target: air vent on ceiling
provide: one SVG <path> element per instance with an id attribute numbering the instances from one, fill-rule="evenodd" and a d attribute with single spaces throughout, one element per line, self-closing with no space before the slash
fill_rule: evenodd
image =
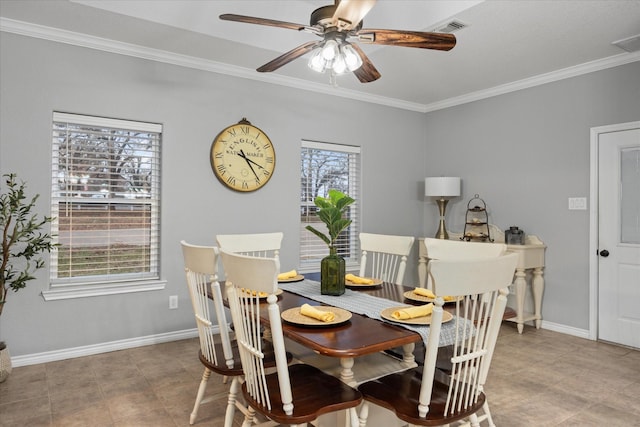
<path id="1" fill-rule="evenodd" d="M 453 33 L 461 30 L 467 27 L 469 25 L 465 23 L 456 19 L 447 22 L 441 25 L 437 26 L 434 30 L 434 32 L 447 33 Z"/>
<path id="2" fill-rule="evenodd" d="M 612 44 L 628 52 L 634 52 L 640 50 L 640 35 L 636 35 L 628 38 L 612 42 Z"/>

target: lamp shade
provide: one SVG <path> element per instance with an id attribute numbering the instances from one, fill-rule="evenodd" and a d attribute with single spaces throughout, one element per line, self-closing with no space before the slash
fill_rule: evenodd
<path id="1" fill-rule="evenodd" d="M 446 197 L 453 197 L 460 196 L 461 186 L 460 184 L 461 180 L 459 177 L 427 177 L 425 180 L 425 196 Z"/>

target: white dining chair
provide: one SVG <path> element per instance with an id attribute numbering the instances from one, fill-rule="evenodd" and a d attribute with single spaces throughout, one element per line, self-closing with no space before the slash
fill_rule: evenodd
<path id="1" fill-rule="evenodd" d="M 236 234 L 220 234 L 216 235 L 216 240 L 220 249 L 230 252 L 259 257 L 279 258 L 279 254 L 283 237 L 283 232 L 274 232 L 270 233 Z"/>
<path id="2" fill-rule="evenodd" d="M 227 394 L 227 406 L 225 414 L 225 427 L 232 427 L 236 408 L 246 414 L 247 410 L 236 398 L 243 375 L 239 352 L 235 341 L 231 339 L 231 335 L 225 313 L 222 296 L 217 274 L 218 256 L 218 248 L 211 246 L 198 246 L 181 241 L 186 279 L 193 307 L 200 342 L 199 359 L 205 368 L 196 397 L 196 401 L 190 416 L 190 425 L 195 423 L 200 405 L 217 398 L 219 396 L 211 396 L 204 399 L 208 381 L 212 372 L 221 375 L 225 381 L 228 377 L 232 378 Z M 268 346 L 265 350 L 266 366 L 276 366 L 273 352 Z"/>
<path id="3" fill-rule="evenodd" d="M 428 259 L 462 260 L 465 259 L 476 259 L 494 257 L 504 254 L 507 249 L 507 245 L 503 243 L 475 242 L 469 242 L 457 240 L 452 240 L 432 238 L 424 238 L 421 242 L 425 248 Z"/>
<path id="4" fill-rule="evenodd" d="M 451 260 L 460 260 L 490 258 L 496 257 L 506 253 L 507 245 L 503 243 L 473 242 L 433 238 L 423 238 L 420 242 L 424 247 L 428 259 Z M 427 274 L 426 288 L 431 290 L 431 277 Z"/>
<path id="5" fill-rule="evenodd" d="M 355 408 L 363 401 L 360 392 L 321 370 L 302 363 L 288 365 L 285 353 L 285 347 L 280 312 L 275 294 L 278 288 L 277 277 L 279 270 L 279 261 L 274 258 L 252 257 L 220 250 L 221 260 L 226 273 L 226 287 L 229 304 L 240 352 L 245 381 L 242 386 L 243 396 L 250 406 L 242 427 L 248 427 L 258 412 L 277 424 L 302 426 L 316 419 L 323 414 L 345 410 L 349 411 L 352 427 L 357 427 L 358 420 Z M 267 326 L 271 331 L 271 337 L 276 357 L 277 371 L 270 374 L 266 373 L 263 356 L 262 340 L 260 338 L 262 310 L 268 318 Z M 260 299 L 260 291 L 268 295 L 266 299 L 268 307 L 262 305 Z M 256 291 L 256 295 L 242 290 L 249 289 Z"/>
<path id="6" fill-rule="evenodd" d="M 487 400 L 484 389 L 507 300 L 508 291 L 518 260 L 518 254 L 507 254 L 492 258 L 459 260 L 432 260 L 427 267 L 433 279 L 434 292 L 438 295 L 450 295 L 460 297 L 453 303 L 455 307 L 452 313 L 443 310 L 444 301 L 441 296 L 435 299 L 423 366 L 419 369 L 413 369 L 379 378 L 362 384 L 358 387 L 365 399 L 360 412 L 360 427 L 366 427 L 370 404 L 375 404 L 393 412 L 400 421 L 416 426 L 429 426 L 448 425 L 457 421 L 469 420 L 471 426 L 478 426 L 480 421 L 476 414 L 483 408 Z M 436 369 L 442 322 L 454 322 L 455 340 L 450 361 L 451 369 L 446 372 Z"/>
<path id="7" fill-rule="evenodd" d="M 359 276 L 364 277 L 371 277 L 395 284 L 403 284 L 404 277 L 408 255 L 410 254 L 415 238 L 412 236 L 405 236 L 389 235 L 366 233 L 362 232 L 359 236 L 360 240 L 361 258 Z"/>

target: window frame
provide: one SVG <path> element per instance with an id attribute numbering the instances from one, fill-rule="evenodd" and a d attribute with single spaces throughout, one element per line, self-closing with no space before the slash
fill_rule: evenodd
<path id="1" fill-rule="evenodd" d="M 353 222 L 347 230 L 349 238 L 347 245 L 351 256 L 345 258 L 347 270 L 358 270 L 360 262 L 360 248 L 359 235 L 361 219 L 360 206 L 360 194 L 362 194 L 361 163 L 362 150 L 360 146 L 305 140 L 301 140 L 301 169 L 306 150 L 312 149 L 347 154 L 349 163 L 347 172 L 348 180 L 347 189 L 340 189 L 356 200 L 348 209 L 348 213 Z M 301 172 L 300 191 L 300 236 L 299 271 L 304 272 L 314 272 L 319 271 L 321 258 L 329 254 L 329 248 L 316 236 L 306 229 L 305 215 L 302 210 L 309 206 L 315 206 L 312 201 L 303 201 L 303 177 Z M 316 245 L 323 249 L 312 248 Z M 315 245 L 311 242 L 316 240 Z"/>
<path id="2" fill-rule="evenodd" d="M 54 244 L 60 242 L 59 231 L 61 220 L 59 214 L 60 205 L 67 206 L 72 210 L 87 206 L 118 210 L 118 205 L 125 205 L 133 210 L 137 205 L 149 213 L 149 228 L 143 229 L 149 240 L 148 261 L 149 271 L 141 270 L 131 273 L 109 273 L 102 275 L 92 275 L 60 277 L 58 268 L 59 252 L 56 248 L 50 255 L 50 288 L 41 292 L 45 301 L 145 291 L 165 289 L 166 281 L 161 279 L 160 262 L 160 188 L 161 144 L 163 127 L 161 124 L 58 112 L 53 112 L 51 125 L 52 139 L 51 214 L 53 218 L 51 229 Z M 152 143 L 144 152 L 144 158 L 148 160 L 150 165 L 150 182 L 148 192 L 141 194 L 121 194 L 115 197 L 90 197 L 89 191 L 74 191 L 62 191 L 60 186 L 59 155 L 59 137 L 60 125 L 73 127 L 87 127 L 81 132 L 89 132 L 88 128 L 100 129 L 97 137 L 123 133 L 131 132 L 147 133 L 151 135 L 146 139 Z M 90 157 L 91 152 L 88 150 L 90 161 L 98 163 L 101 157 Z M 108 227 L 105 231 L 108 233 L 119 228 Z M 86 193 L 84 198 L 79 197 L 77 193 Z"/>

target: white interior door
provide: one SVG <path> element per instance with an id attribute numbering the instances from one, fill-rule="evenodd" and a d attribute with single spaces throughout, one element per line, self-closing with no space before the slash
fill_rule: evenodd
<path id="1" fill-rule="evenodd" d="M 630 129 L 601 133 L 598 138 L 598 338 L 607 341 L 640 348 L 640 125 Z"/>

